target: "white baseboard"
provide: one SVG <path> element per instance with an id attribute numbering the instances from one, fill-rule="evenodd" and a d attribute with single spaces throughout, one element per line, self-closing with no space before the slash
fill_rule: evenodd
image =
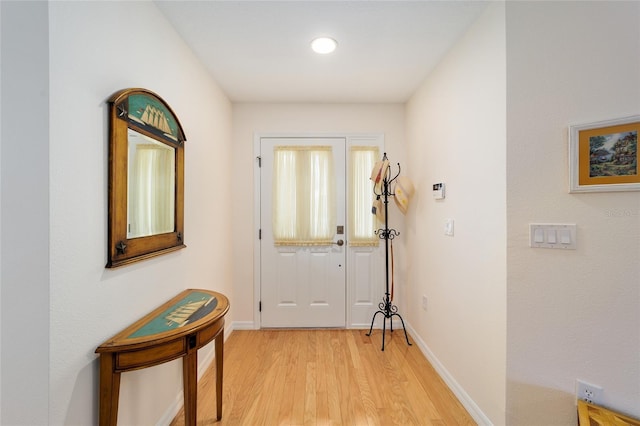
<path id="1" fill-rule="evenodd" d="M 234 321 L 231 325 L 230 330 L 225 330 L 225 336 L 233 330 L 256 330 L 261 328 L 252 321 Z M 371 320 L 367 320 L 369 321 L 365 323 L 353 323 L 346 326 L 346 329 L 369 329 L 371 326 Z M 393 319 L 393 328 L 394 330 L 402 328 L 402 323 L 398 320 Z M 373 330 L 382 330 L 382 324 L 377 322 L 374 325 Z M 389 324 L 387 321 L 386 325 L 388 330 Z"/>
<path id="2" fill-rule="evenodd" d="M 421 351 L 437 372 L 446 384 L 477 423 L 482 426 L 492 426 L 493 424 L 472 399 L 427 346 L 425 342 L 419 337 L 416 331 L 412 328 L 410 324 L 406 323 L 407 328 L 410 332 L 413 341 L 417 344 Z"/>
<path id="3" fill-rule="evenodd" d="M 256 329 L 256 327 L 253 321 L 234 321 L 232 324 L 232 330 L 252 330 Z"/>

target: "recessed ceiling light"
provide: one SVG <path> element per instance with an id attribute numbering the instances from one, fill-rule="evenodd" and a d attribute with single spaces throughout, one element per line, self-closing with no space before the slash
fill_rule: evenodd
<path id="1" fill-rule="evenodd" d="M 337 48 L 337 43 L 334 39 L 326 37 L 320 37 L 315 39 L 311 42 L 311 46 L 314 52 L 321 54 L 327 54 L 332 52 Z"/>

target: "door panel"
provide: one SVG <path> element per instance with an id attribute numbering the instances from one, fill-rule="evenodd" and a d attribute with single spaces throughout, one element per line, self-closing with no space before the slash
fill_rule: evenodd
<path id="1" fill-rule="evenodd" d="M 381 244 L 377 246 L 366 246 L 350 245 L 347 250 L 347 314 L 348 326 L 354 328 L 369 328 L 373 315 L 378 309 L 378 305 L 382 300 L 384 292 L 384 248 Z M 380 155 L 384 152 L 384 141 L 382 135 L 354 136 L 347 138 L 348 151 L 353 147 L 377 147 Z M 356 194 L 350 194 L 348 188 L 347 193 L 347 200 L 356 198 Z M 347 175 L 349 177 L 351 164 L 347 160 Z"/>
<path id="2" fill-rule="evenodd" d="M 384 272 L 384 258 L 380 256 L 381 252 L 380 247 L 351 247 L 349 250 L 348 261 L 349 281 L 350 321 L 350 326 L 356 328 L 369 327 L 373 314 L 378 310 L 378 304 L 382 301 L 382 297 L 384 292 L 383 286 Z"/>
<path id="3" fill-rule="evenodd" d="M 383 135 L 366 135 L 331 138 L 284 138 L 260 137 L 257 152 L 261 158 L 259 185 L 260 222 L 261 236 L 258 255 L 260 267 L 257 289 L 261 306 L 260 327 L 339 327 L 368 328 L 384 293 L 384 247 L 350 246 L 346 238 L 349 234 L 346 197 L 353 197 L 345 183 L 349 174 L 348 154 L 351 146 L 376 146 L 383 153 Z M 335 160 L 339 203 L 336 225 L 344 225 L 342 233 L 334 235 L 334 242 L 341 240 L 345 241 L 344 245 L 300 247 L 275 246 L 271 227 L 272 215 L 271 197 L 272 187 L 273 147 L 280 145 L 336 145 L 334 153 L 340 152 L 341 160 Z"/>
<path id="4" fill-rule="evenodd" d="M 331 245 L 315 246 L 276 246 L 274 242 L 272 223 L 272 196 L 274 147 L 279 146 L 331 146 L 333 155 L 337 203 L 337 226 L 345 224 L 345 185 L 344 181 L 345 159 L 345 138 L 261 138 L 261 227 L 262 231 L 261 248 L 261 326 L 266 327 L 345 327 L 346 286 L 345 265 L 346 246 Z M 344 235 L 335 235 L 334 241 L 344 239 Z"/>

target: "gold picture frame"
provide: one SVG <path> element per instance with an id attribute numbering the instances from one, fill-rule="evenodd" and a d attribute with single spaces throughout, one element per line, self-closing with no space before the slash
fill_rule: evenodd
<path id="1" fill-rule="evenodd" d="M 637 141 L 640 130 L 640 115 L 580 125 L 573 125 L 569 127 L 570 193 L 585 192 L 635 191 L 640 190 L 640 167 L 638 145 Z"/>

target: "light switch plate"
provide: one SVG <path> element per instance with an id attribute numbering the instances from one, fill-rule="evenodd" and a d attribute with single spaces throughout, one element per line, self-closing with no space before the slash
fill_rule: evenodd
<path id="1" fill-rule="evenodd" d="M 446 219 L 444 229 L 444 234 L 448 236 L 453 236 L 454 234 L 454 219 Z"/>
<path id="2" fill-rule="evenodd" d="M 530 247 L 535 248 L 568 249 L 571 250 L 576 250 L 576 224 L 529 224 L 530 228 Z"/>

